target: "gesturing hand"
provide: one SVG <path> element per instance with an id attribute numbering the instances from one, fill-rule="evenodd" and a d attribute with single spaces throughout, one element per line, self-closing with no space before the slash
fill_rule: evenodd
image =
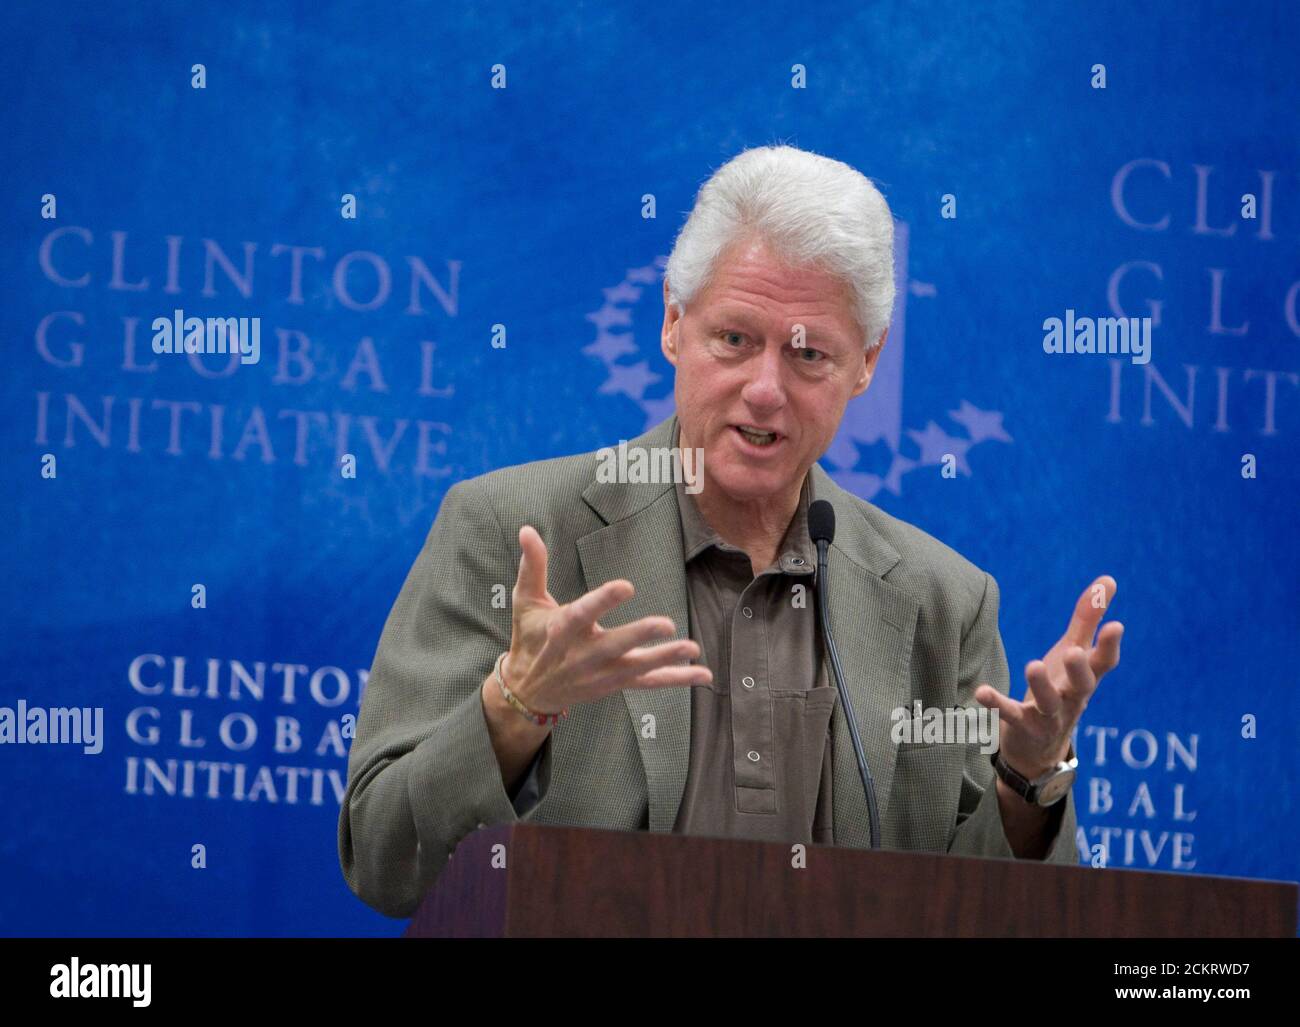
<path id="1" fill-rule="evenodd" d="M 700 656 L 699 646 L 690 639 L 655 645 L 646 644 L 674 636 L 675 623 L 666 616 L 648 616 L 619 628 L 603 629 L 596 621 L 634 596 L 634 585 L 623 579 L 608 582 L 561 606 L 547 590 L 547 548 L 537 531 L 526 524 L 518 533 L 522 556 L 512 596 L 512 635 L 509 653 L 501 668 L 509 689 L 530 709 L 538 713 L 555 713 L 573 704 L 592 701 L 625 688 L 683 687 L 708 683 L 713 679 L 708 667 L 677 665 Z"/>
<path id="2" fill-rule="evenodd" d="M 1069 754 L 1069 738 L 1102 677 L 1118 664 L 1123 625 L 1111 620 L 1096 634 L 1098 625 L 1117 590 L 1117 583 L 1109 575 L 1097 578 L 1079 597 L 1067 630 L 1042 660 L 1031 661 L 1024 670 L 1029 689 L 1023 701 L 1018 703 L 985 683 L 976 690 L 975 698 L 982 706 L 999 711 L 999 735 L 1002 758 L 1018 773 L 1031 780 L 1051 770 Z"/>

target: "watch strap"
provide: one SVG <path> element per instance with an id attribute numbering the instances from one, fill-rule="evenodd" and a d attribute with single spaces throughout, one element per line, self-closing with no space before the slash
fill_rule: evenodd
<path id="1" fill-rule="evenodd" d="M 1077 761 L 1072 742 L 1064 760 L 1037 780 L 1031 780 L 1023 776 L 1002 759 L 1000 749 L 991 755 L 991 761 L 996 774 L 1010 787 L 1030 804 L 1036 804 L 1041 785 L 1061 772 L 1063 767 Z"/>
<path id="2" fill-rule="evenodd" d="M 1001 758 L 1000 749 L 991 756 L 992 764 L 998 776 L 1018 794 L 1028 802 L 1033 803 L 1036 798 L 1036 788 L 1033 782 L 1017 772 Z"/>

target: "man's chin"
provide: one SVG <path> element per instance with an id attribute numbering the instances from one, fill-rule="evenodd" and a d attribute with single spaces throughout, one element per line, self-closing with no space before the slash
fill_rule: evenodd
<path id="1" fill-rule="evenodd" d="M 710 473 L 706 480 L 705 489 L 738 503 L 751 503 L 779 499 L 795 486 L 784 476 L 771 472 L 756 473 L 748 468 L 727 468 L 720 474 Z"/>

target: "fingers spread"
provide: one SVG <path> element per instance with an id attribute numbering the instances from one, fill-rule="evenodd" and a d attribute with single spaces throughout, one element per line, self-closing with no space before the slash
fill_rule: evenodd
<path id="1" fill-rule="evenodd" d="M 1071 644 L 1086 648 L 1091 647 L 1096 628 L 1117 591 L 1117 581 L 1108 575 L 1102 575 L 1086 588 L 1077 601 L 1064 638 Z"/>
<path id="2" fill-rule="evenodd" d="M 1032 661 L 1026 666 L 1025 675 L 1036 708 L 1045 715 L 1054 717 L 1061 707 L 1061 696 L 1051 681 L 1045 664 L 1041 661 Z"/>
<path id="3" fill-rule="evenodd" d="M 1075 702 L 1086 703 L 1096 686 L 1096 680 L 1091 669 L 1087 651 L 1081 647 L 1073 647 L 1066 652 L 1063 660 L 1067 677 L 1065 692 Z"/>
<path id="4" fill-rule="evenodd" d="M 634 593 L 634 588 L 629 581 L 618 579 L 604 584 L 590 591 L 567 605 L 565 634 L 575 636 L 589 631 L 599 619 L 629 599 Z"/>
<path id="5" fill-rule="evenodd" d="M 1022 704 L 1004 695 L 989 685 L 982 685 L 975 690 L 974 698 L 984 707 L 998 711 L 1000 720 L 1019 724 L 1023 720 L 1024 708 Z"/>
<path id="6" fill-rule="evenodd" d="M 712 674 L 706 666 L 669 666 L 649 671 L 632 679 L 621 687 L 628 688 L 645 689 L 667 687 L 692 687 L 708 685 L 712 680 Z"/>
<path id="7" fill-rule="evenodd" d="M 522 553 L 515 588 L 514 599 L 543 599 L 547 592 L 547 553 L 546 548 L 539 534 L 530 525 L 523 525 L 519 533 L 519 541 Z"/>
<path id="8" fill-rule="evenodd" d="M 682 640 L 674 644 L 653 645 L 649 643 L 671 638 L 676 634 L 675 625 L 669 617 L 651 616 L 617 628 L 606 630 L 590 647 L 590 660 L 584 662 L 593 667 L 622 658 L 637 646 L 646 647 L 636 652 L 659 653 L 665 651 L 684 652 L 676 659 L 691 659 L 699 655 L 699 647 L 694 641 Z"/>
<path id="9" fill-rule="evenodd" d="M 1090 655 L 1090 666 L 1097 680 L 1118 665 L 1120 658 L 1120 644 L 1124 629 L 1122 623 L 1112 621 L 1103 626 L 1099 635 L 1097 645 Z"/>

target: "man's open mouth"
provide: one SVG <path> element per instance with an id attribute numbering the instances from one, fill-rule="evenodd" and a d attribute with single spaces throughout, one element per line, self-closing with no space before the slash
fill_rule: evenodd
<path id="1" fill-rule="evenodd" d="M 767 430 L 763 430 L 754 426 L 745 426 L 735 425 L 734 427 L 745 440 L 756 446 L 763 447 L 772 445 L 782 437 L 778 432 Z"/>

